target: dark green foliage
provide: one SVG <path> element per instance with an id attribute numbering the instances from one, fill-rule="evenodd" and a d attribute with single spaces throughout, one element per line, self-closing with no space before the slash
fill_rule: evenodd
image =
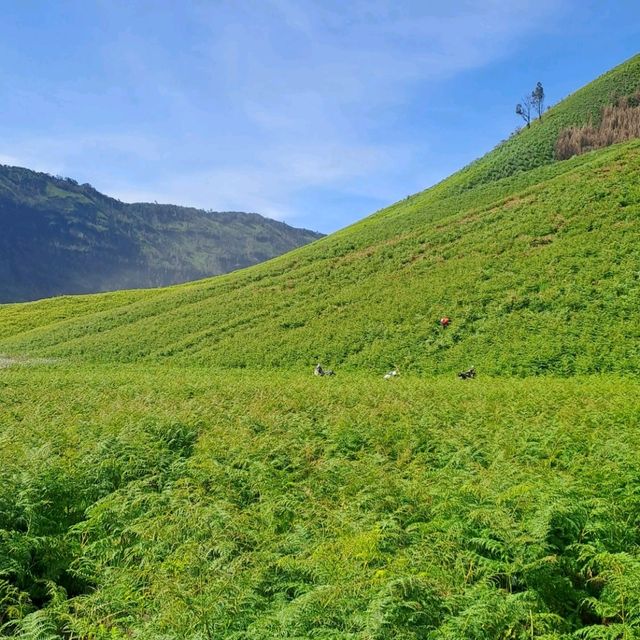
<path id="1" fill-rule="evenodd" d="M 541 82 L 537 82 L 536 86 L 532 93 L 532 101 L 538 115 L 538 118 L 542 119 L 542 114 L 544 110 L 545 100 L 545 94 L 544 89 Z"/>
<path id="2" fill-rule="evenodd" d="M 126 204 L 103 195 L 88 185 L 78 185 L 74 180 L 57 178 L 25 169 L 0 165 L 0 302 L 27 300 L 63 294 L 86 293 L 117 289 L 163 286 L 227 272 L 268 259 L 319 238 L 320 234 L 295 228 L 254 214 L 207 212 L 191 208 L 146 203 Z"/>
<path id="3" fill-rule="evenodd" d="M 640 632 L 640 503 L 637 490 L 640 444 L 640 388 L 636 382 L 617 378 L 498 380 L 419 379 L 408 375 L 392 382 L 350 373 L 329 380 L 297 375 L 165 368 L 84 368 L 77 372 L 53 365 L 4 371 L 0 399 L 4 413 L 0 442 L 0 617 L 7 633 L 22 637 L 113 638 L 313 638 L 397 640 L 636 638 Z"/>

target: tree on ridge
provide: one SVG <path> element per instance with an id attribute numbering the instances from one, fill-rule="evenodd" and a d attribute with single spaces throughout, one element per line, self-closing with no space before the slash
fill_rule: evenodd
<path id="1" fill-rule="evenodd" d="M 538 118 L 542 121 L 542 115 L 544 107 L 545 94 L 541 82 L 538 82 L 532 94 L 532 100 L 533 106 L 536 110 L 538 114 Z"/>
<path id="2" fill-rule="evenodd" d="M 526 95 L 523 99 L 522 103 L 518 103 L 515 110 L 516 114 L 522 117 L 525 122 L 527 127 L 530 127 L 531 114 L 532 102 L 532 95 Z"/>

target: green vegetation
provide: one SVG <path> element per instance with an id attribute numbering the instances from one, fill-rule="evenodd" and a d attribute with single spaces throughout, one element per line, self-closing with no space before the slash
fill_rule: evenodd
<path id="1" fill-rule="evenodd" d="M 0 393 L 4 417 L 0 453 L 0 516 L 4 531 L 0 541 L 0 603 L 5 629 L 26 637 L 139 638 L 329 638 L 342 639 L 579 638 L 637 638 L 640 631 L 640 554 L 638 479 L 640 464 L 640 385 L 636 382 L 605 378 L 453 381 L 402 377 L 392 383 L 357 374 L 322 380 L 309 376 L 151 367 L 99 367 L 68 371 L 59 366 L 5 370 Z"/>
<path id="2" fill-rule="evenodd" d="M 146 203 L 126 204 L 103 195 L 87 184 L 81 185 L 70 179 L 57 178 L 25 169 L 0 165 L 0 222 L 3 232 L 0 238 L 0 302 L 21 301 L 57 295 L 167 285 L 222 273 L 257 263 L 319 238 L 321 234 L 299 229 L 253 214 L 207 212 L 191 208 Z"/>
<path id="3" fill-rule="evenodd" d="M 173 360 L 224 367 L 308 368 L 316 355 L 329 366 L 364 367 L 378 371 L 397 363 L 401 368 L 429 373 L 446 372 L 475 365 L 485 373 L 524 375 L 640 371 L 638 324 L 628 321 L 640 313 L 640 229 L 637 222 L 640 203 L 640 143 L 634 142 L 524 173 L 447 198 L 440 197 L 438 188 L 425 192 L 347 230 L 250 270 L 165 290 L 120 293 L 102 297 L 60 299 L 26 306 L 6 306 L 0 315 L 0 353 L 99 361 Z M 436 322 L 443 314 L 452 317 L 452 325 L 444 332 Z"/>
<path id="4" fill-rule="evenodd" d="M 618 98 L 634 94 L 640 85 L 640 55 L 637 55 L 576 92 L 545 113 L 542 122 L 538 121 L 532 122 L 530 129 L 525 129 L 510 138 L 491 152 L 454 176 L 454 180 L 446 181 L 452 189 L 466 189 L 538 167 L 550 163 L 554 160 L 554 147 L 560 132 L 572 126 L 581 126 L 590 122 L 597 125 L 601 117 L 602 109 L 613 102 Z"/>
<path id="5" fill-rule="evenodd" d="M 295 640 L 634 640 L 640 638 L 640 382 L 640 141 L 636 140 L 555 163 L 552 151 L 560 129 L 588 122 L 611 95 L 629 95 L 640 87 L 640 57 L 636 57 L 561 103 L 528 129 L 451 178 L 325 239 L 244 271 L 163 289 L 62 298 L 0 308 L 0 440 L 0 627 L 5 635 L 23 639 Z M 338 371 L 334 378 L 316 378 L 310 374 L 317 359 Z M 460 381 L 455 373 L 475 364 L 478 378 Z M 390 366 L 400 367 L 398 379 L 381 379 Z M 453 320 L 445 330 L 437 322 L 444 314 Z"/>

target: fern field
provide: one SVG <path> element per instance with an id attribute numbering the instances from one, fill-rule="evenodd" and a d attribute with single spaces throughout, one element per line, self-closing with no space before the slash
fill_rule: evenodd
<path id="1" fill-rule="evenodd" d="M 3 426 L 0 442 L 0 618 L 4 635 L 21 638 L 94 638 L 233 639 L 298 638 L 392 640 L 640 638 L 640 383 L 611 377 L 515 380 L 400 377 L 392 381 L 350 373 L 330 379 L 301 375 L 133 367 L 68 370 L 54 364 L 2 370 L 0 392 Z"/>

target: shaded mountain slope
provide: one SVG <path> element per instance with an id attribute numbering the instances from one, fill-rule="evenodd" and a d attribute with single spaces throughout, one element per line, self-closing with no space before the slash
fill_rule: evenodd
<path id="1" fill-rule="evenodd" d="M 235 212 L 215 213 L 186 207 L 143 203 L 127 204 L 103 195 L 90 186 L 16 167 L 0 166 L 0 222 L 3 232 L 0 236 L 0 302 L 27 300 L 69 293 L 85 293 L 130 288 L 162 286 L 227 272 L 262 261 L 319 238 L 321 234 L 295 228 L 258 215 Z"/>

